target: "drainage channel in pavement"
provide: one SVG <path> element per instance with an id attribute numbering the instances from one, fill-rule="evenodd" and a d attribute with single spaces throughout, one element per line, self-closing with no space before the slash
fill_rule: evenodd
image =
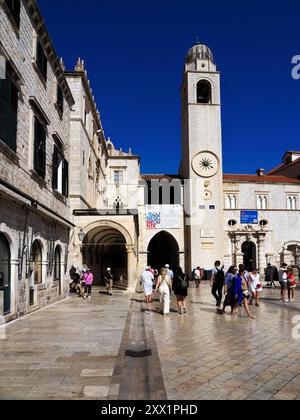
<path id="1" fill-rule="evenodd" d="M 126 325 L 124 331 L 123 337 L 117 362 L 111 384 L 120 385 L 118 400 L 166 400 L 167 397 L 164 383 L 157 349 L 152 326 L 151 312 L 146 310 L 141 290 L 137 290 L 137 293 L 132 296 L 131 304 Z"/>

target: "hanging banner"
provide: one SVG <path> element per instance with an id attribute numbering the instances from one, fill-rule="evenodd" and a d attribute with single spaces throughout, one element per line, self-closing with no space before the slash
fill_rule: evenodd
<path id="1" fill-rule="evenodd" d="M 167 206 L 146 206 L 146 225 L 147 229 L 180 229 L 181 212 L 182 210 L 181 206 L 171 206 L 165 205 Z"/>

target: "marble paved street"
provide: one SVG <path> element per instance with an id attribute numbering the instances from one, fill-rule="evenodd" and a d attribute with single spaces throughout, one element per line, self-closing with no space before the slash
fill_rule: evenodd
<path id="1" fill-rule="evenodd" d="M 93 299 L 89 302 L 75 296 L 10 324 L 6 328 L 6 340 L 0 339 L 0 399 L 86 399 L 117 398 L 119 391 L 118 384 L 113 384 L 112 379 L 127 318 L 130 301 L 130 296 L 120 292 L 116 292 L 113 297 L 101 295 L 94 289 Z"/>
<path id="2" fill-rule="evenodd" d="M 158 311 L 158 301 L 148 306 L 143 301 L 143 294 L 139 292 L 132 296 L 119 291 L 111 298 L 94 291 L 92 302 L 84 301 L 75 296 L 8 325 L 0 328 L 0 399 L 69 399 L 76 400 L 95 399 L 99 400 L 128 399 L 168 399 L 172 400 L 183 399 L 300 399 L 300 341 L 292 338 L 294 316 L 300 321 L 300 290 L 296 302 L 287 305 L 278 302 L 279 290 L 273 291 L 265 290 L 261 308 L 251 307 L 258 319 L 249 321 L 242 310 L 238 319 L 217 314 L 208 286 L 203 284 L 199 290 L 190 289 L 188 314 L 181 316 L 174 311 L 167 317 L 162 317 Z M 173 309 L 176 307 L 173 296 Z M 298 333 L 300 339 L 300 327 Z"/>
<path id="3" fill-rule="evenodd" d="M 300 302 L 299 289 L 296 303 L 284 304 L 279 302 L 279 289 L 271 291 L 265 289 L 263 293 L 264 299 L 259 308 L 251 307 L 251 311 L 257 316 L 256 320 L 248 320 L 245 316 L 244 310 L 240 309 L 240 316 L 236 319 L 228 315 L 218 315 L 207 286 L 202 286 L 199 290 L 191 289 L 188 315 L 182 316 L 174 314 L 165 320 L 156 315 L 152 316 L 156 340 L 167 394 L 169 399 L 261 399 L 300 399 L 300 328 L 298 328 L 298 340 L 292 339 L 292 329 L 296 326 L 293 322 L 294 317 L 298 315 L 298 325 L 300 325 Z"/>

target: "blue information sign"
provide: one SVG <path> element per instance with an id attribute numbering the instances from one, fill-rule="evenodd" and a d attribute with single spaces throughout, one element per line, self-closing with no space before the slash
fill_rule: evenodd
<path id="1" fill-rule="evenodd" d="M 258 212 L 256 211 L 242 211 L 241 214 L 241 224 L 258 224 Z"/>

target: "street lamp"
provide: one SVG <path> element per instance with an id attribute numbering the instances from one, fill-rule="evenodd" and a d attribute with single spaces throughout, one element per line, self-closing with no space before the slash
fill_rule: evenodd
<path id="1" fill-rule="evenodd" d="M 85 237 L 85 234 L 82 228 L 81 229 L 78 235 L 78 237 L 80 242 L 84 242 L 83 241 Z"/>

